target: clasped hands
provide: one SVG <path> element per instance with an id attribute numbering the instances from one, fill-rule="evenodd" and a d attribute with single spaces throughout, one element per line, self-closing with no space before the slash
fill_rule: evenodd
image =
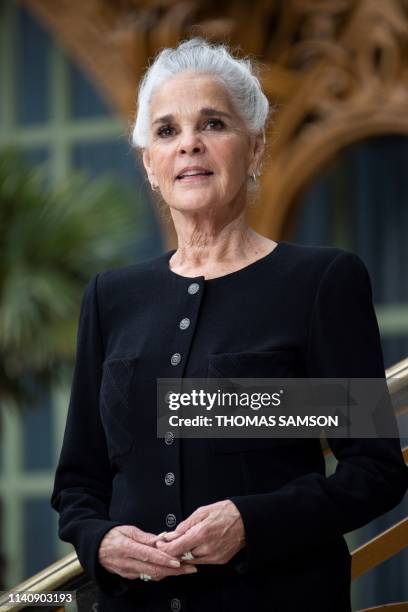
<path id="1" fill-rule="evenodd" d="M 241 515 L 233 502 L 228 499 L 200 507 L 177 526 L 173 532 L 167 532 L 157 535 L 143 531 L 132 525 L 120 525 L 109 530 L 102 539 L 98 553 L 98 560 L 104 568 L 125 578 L 132 579 L 139 578 L 141 574 L 146 574 L 156 582 L 168 576 L 196 573 L 198 564 L 226 564 L 245 544 L 245 533 Z M 182 560 L 181 558 L 189 550 L 195 557 L 191 560 Z"/>

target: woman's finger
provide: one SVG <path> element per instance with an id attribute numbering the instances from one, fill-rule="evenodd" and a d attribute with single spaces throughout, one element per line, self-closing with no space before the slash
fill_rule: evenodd
<path id="1" fill-rule="evenodd" d="M 180 530 L 166 533 L 160 538 L 158 539 L 163 539 L 164 541 L 169 542 L 175 539 L 181 535 L 183 535 L 185 531 L 181 528 Z"/>
<path id="2" fill-rule="evenodd" d="M 130 557 L 138 560 L 144 563 L 148 563 L 160 566 L 175 568 L 180 567 L 180 561 L 175 557 L 167 553 L 151 546 L 134 541 L 130 541 L 126 549 L 126 557 Z"/>
<path id="3" fill-rule="evenodd" d="M 117 572 L 124 577 L 132 579 L 140 578 L 140 574 L 146 574 L 151 577 L 151 581 L 157 581 L 169 576 L 173 576 L 190 574 L 198 572 L 196 567 L 189 565 L 182 565 L 178 568 L 164 567 L 149 563 L 145 563 L 137 559 L 124 558 Z"/>
<path id="4" fill-rule="evenodd" d="M 174 557 L 181 557 L 185 552 L 190 551 L 204 542 L 206 538 L 206 532 L 203 528 L 203 523 L 201 524 L 196 524 L 185 534 L 179 537 L 175 540 L 171 542 L 166 542 L 160 541 L 156 542 L 156 547 L 160 550 L 165 552 Z"/>

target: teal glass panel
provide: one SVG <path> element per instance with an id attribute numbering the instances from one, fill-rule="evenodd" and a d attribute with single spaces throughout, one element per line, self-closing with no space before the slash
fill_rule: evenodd
<path id="1" fill-rule="evenodd" d="M 49 97 L 50 83 L 50 40 L 48 35 L 45 31 L 26 9 L 20 8 L 18 16 L 18 22 L 16 64 L 16 77 L 17 87 L 16 98 L 18 123 L 25 125 L 43 123 L 49 120 L 50 114 L 50 101 Z"/>
<path id="2" fill-rule="evenodd" d="M 77 64 L 72 61 L 68 60 L 69 64 L 69 77 L 71 105 L 71 113 L 73 118 L 89 118 L 101 116 L 110 117 L 113 111 L 97 91 L 88 78 Z"/>
<path id="3" fill-rule="evenodd" d="M 23 455 L 22 462 L 24 471 L 49 470 L 53 468 L 53 439 L 51 402 L 45 391 L 41 395 L 35 405 L 25 408 L 22 412 L 22 439 Z"/>
<path id="4" fill-rule="evenodd" d="M 26 499 L 23 504 L 23 552 L 23 571 L 24 575 L 23 580 L 30 577 L 56 560 L 56 548 L 54 519 L 55 511 L 51 508 L 48 498 L 36 498 Z"/>

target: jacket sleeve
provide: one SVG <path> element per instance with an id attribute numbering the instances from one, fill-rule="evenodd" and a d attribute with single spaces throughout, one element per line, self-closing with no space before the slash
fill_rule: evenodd
<path id="1" fill-rule="evenodd" d="M 103 537 L 110 528 L 122 524 L 109 519 L 109 508 L 111 493 L 112 472 L 107 452 L 105 437 L 99 414 L 99 392 L 101 381 L 101 372 L 104 355 L 99 320 L 97 298 L 98 273 L 86 285 L 81 304 L 77 340 L 76 357 L 67 418 L 61 452 L 55 475 L 54 486 L 51 498 L 51 505 L 59 514 L 59 535 L 62 540 L 72 543 L 76 551 L 81 565 L 102 590 L 110 594 L 119 595 L 127 590 L 126 579 L 107 571 L 98 561 L 98 548 Z"/>
<path id="2" fill-rule="evenodd" d="M 328 442 L 338 462 L 335 473 L 329 477 L 316 473 L 310 473 L 293 480 L 272 493 L 231 497 L 241 514 L 246 532 L 246 562 L 236 568 L 243 573 L 254 570 L 268 563 L 287 560 L 317 549 L 326 543 L 362 526 L 396 506 L 402 499 L 408 486 L 408 469 L 404 462 L 399 438 L 357 439 L 329 438 Z M 306 345 L 306 358 L 307 376 L 314 378 L 385 378 L 384 365 L 377 320 L 374 312 L 370 279 L 365 265 L 357 255 L 342 250 L 329 264 L 320 281 L 313 306 Z M 396 425 L 391 405 L 388 403 L 388 418 Z"/>

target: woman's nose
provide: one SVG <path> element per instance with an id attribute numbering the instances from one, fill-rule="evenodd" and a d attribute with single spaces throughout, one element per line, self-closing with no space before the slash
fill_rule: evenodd
<path id="1" fill-rule="evenodd" d="M 198 134 L 192 131 L 189 131 L 184 133 L 180 136 L 179 151 L 185 153 L 189 153 L 203 151 L 204 147 L 203 143 Z"/>

